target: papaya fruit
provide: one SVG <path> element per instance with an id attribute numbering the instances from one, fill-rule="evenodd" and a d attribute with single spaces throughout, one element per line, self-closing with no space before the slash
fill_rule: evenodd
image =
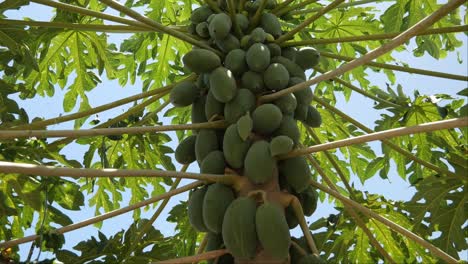
<path id="1" fill-rule="evenodd" d="M 289 73 L 291 78 L 293 77 L 297 77 L 302 79 L 305 80 L 306 78 L 306 76 L 303 69 L 295 63 L 287 58 L 286 59 L 283 55 L 283 50 L 282 52 L 282 56 L 277 56 L 272 58 L 271 61 L 273 63 L 280 63 L 287 69 Z"/>
<path id="2" fill-rule="evenodd" d="M 293 47 L 286 47 L 282 49 L 282 56 L 286 58 L 295 63 L 297 55 L 297 49 Z"/>
<path id="3" fill-rule="evenodd" d="M 206 194 L 207 188 L 206 186 L 203 187 L 198 189 L 192 192 L 189 198 L 188 205 L 188 216 L 190 224 L 198 231 L 201 232 L 208 232 L 208 230 L 204 222 L 203 217 L 203 202 L 205 194 Z"/>
<path id="4" fill-rule="evenodd" d="M 251 118 L 249 113 L 248 113 L 241 117 L 240 117 L 236 124 L 237 124 L 237 127 L 238 133 L 241 139 L 245 141 L 248 138 L 252 131 L 253 127 L 253 121 Z"/>
<path id="5" fill-rule="evenodd" d="M 217 264 L 235 264 L 235 260 L 231 254 L 226 254 L 222 255 L 222 256 L 218 258 Z"/>
<path id="6" fill-rule="evenodd" d="M 118 128 L 127 127 L 128 125 L 129 124 L 125 121 L 121 120 L 120 122 L 114 123 L 109 126 L 109 128 Z M 109 135 L 105 137 L 111 140 L 116 141 L 123 139 L 123 136 L 121 135 Z M 14 116 L 11 116 L 10 120 L 13 121 L 15 120 Z"/>
<path id="7" fill-rule="evenodd" d="M 240 47 L 240 41 L 234 35 L 230 34 L 229 34 L 224 38 L 219 40 L 217 39 L 216 38 L 215 42 L 218 48 L 225 53 L 227 53 L 231 51 L 232 50 L 241 48 Z"/>
<path id="8" fill-rule="evenodd" d="M 266 252 L 275 259 L 282 260 L 286 259 L 288 256 L 291 238 L 290 237 L 289 228 L 282 208 L 277 204 L 269 202 L 266 202 L 258 207 L 256 213 L 256 229 L 259 241 Z"/>
<path id="9" fill-rule="evenodd" d="M 240 197 L 233 201 L 226 210 L 222 227 L 222 234 L 225 246 L 236 259 L 243 260 L 247 260 L 252 259 L 255 255 L 257 246 L 256 219 L 256 201 L 249 197 Z"/>
<path id="10" fill-rule="evenodd" d="M 242 75 L 241 79 L 241 83 L 242 87 L 249 89 L 252 93 L 257 94 L 264 92 L 265 85 L 263 80 L 263 76 L 260 74 L 256 72 L 252 71 L 247 71 Z"/>
<path id="11" fill-rule="evenodd" d="M 266 38 L 266 33 L 263 28 L 258 27 L 254 29 L 253 29 L 250 34 L 250 40 L 252 44 L 255 43 L 261 43 L 265 42 Z"/>
<path id="12" fill-rule="evenodd" d="M 291 93 L 283 96 L 278 99 L 276 99 L 273 103 L 280 109 L 284 116 L 285 115 L 293 115 L 296 109 L 297 105 L 297 101 L 293 93 Z"/>
<path id="13" fill-rule="evenodd" d="M 316 66 L 319 62 L 320 58 L 320 53 L 315 49 L 311 47 L 307 47 L 309 48 L 304 48 L 300 49 L 297 53 L 297 56 L 295 62 L 304 70 L 311 69 Z"/>
<path id="14" fill-rule="evenodd" d="M 196 25 L 196 31 L 197 35 L 203 38 L 208 38 L 210 37 L 208 29 L 208 23 L 206 22 L 202 22 Z"/>
<path id="15" fill-rule="evenodd" d="M 299 225 L 299 223 L 295 214 L 294 209 L 290 206 L 288 206 L 285 210 L 285 215 L 286 221 L 288 225 L 289 229 L 293 229 Z M 291 260 L 291 263 L 295 263 L 297 262 L 292 262 Z"/>
<path id="16" fill-rule="evenodd" d="M 298 103 L 298 104 L 309 105 L 311 102 L 313 98 L 313 93 L 309 86 L 303 89 L 295 92 L 294 93 L 294 94 Z M 306 81 L 297 77 L 291 77 L 290 80 L 289 85 L 290 87 L 301 83 Z"/>
<path id="17" fill-rule="evenodd" d="M 196 31 L 196 24 L 190 23 L 188 27 L 187 28 L 187 32 L 192 35 L 196 35 L 197 34 Z"/>
<path id="18" fill-rule="evenodd" d="M 289 152 L 293 149 L 294 143 L 292 139 L 287 136 L 283 135 L 279 136 L 277 136 L 272 139 L 270 143 L 270 147 L 271 155 L 274 156 L 285 154 Z"/>
<path id="19" fill-rule="evenodd" d="M 209 50 L 203 49 L 193 49 L 183 56 L 182 60 L 185 66 L 190 70 L 196 73 L 208 73 L 212 71 L 221 65 L 221 60 L 219 56 L 215 53 Z"/>
<path id="20" fill-rule="evenodd" d="M 277 168 L 276 161 L 271 155 L 269 142 L 263 140 L 259 140 L 254 143 L 249 149 L 245 158 L 244 165 L 244 173 L 247 178 L 252 182 L 256 184 L 262 184 L 269 181 L 271 179 L 277 174 Z"/>
<path id="21" fill-rule="evenodd" d="M 196 99 L 192 105 L 191 114 L 191 120 L 193 124 L 207 122 L 207 121 L 204 109 L 205 108 L 206 100 L 207 97 L 206 96 L 202 96 L 197 99 Z"/>
<path id="22" fill-rule="evenodd" d="M 223 175 L 224 174 L 225 166 L 226 166 L 223 152 L 218 150 L 209 153 L 203 160 L 200 167 L 200 171 L 201 173 L 214 174 L 219 174 Z"/>
<path id="23" fill-rule="evenodd" d="M 218 101 L 213 95 L 212 91 L 210 90 L 207 95 L 206 97 L 205 110 L 206 119 L 209 120 L 215 115 L 223 116 L 224 107 L 224 104 Z"/>
<path id="24" fill-rule="evenodd" d="M 243 73 L 247 71 L 248 67 L 245 59 L 246 53 L 244 50 L 240 49 L 236 49 L 232 50 L 226 55 L 224 63 L 225 67 L 233 72 L 234 75 L 238 76 L 242 76 Z"/>
<path id="25" fill-rule="evenodd" d="M 245 35 L 241 38 L 240 43 L 240 45 L 242 49 L 247 50 L 248 50 L 249 47 L 253 44 L 250 40 L 250 35 Z"/>
<path id="26" fill-rule="evenodd" d="M 219 13 L 214 16 L 209 24 L 209 33 L 212 38 L 216 40 L 221 40 L 228 36 L 231 30 L 232 24 L 231 18 L 227 14 L 223 13 Z"/>
<path id="27" fill-rule="evenodd" d="M 206 234 L 207 238 L 207 242 L 205 248 L 205 252 L 208 252 L 213 250 L 217 250 L 221 248 L 223 244 L 223 239 L 221 234 L 219 233 L 209 232 Z"/>
<path id="28" fill-rule="evenodd" d="M 170 92 L 170 101 L 174 106 L 179 107 L 183 107 L 191 105 L 197 98 L 199 94 L 199 90 L 195 83 L 187 81 L 183 81 L 175 85 Z"/>
<path id="29" fill-rule="evenodd" d="M 276 136 L 284 135 L 287 136 L 292 139 L 295 145 L 299 142 L 300 136 L 300 132 L 296 121 L 293 117 L 288 115 L 284 115 L 282 120 L 281 121 L 280 125 L 277 130 L 274 131 L 273 135 Z"/>
<path id="30" fill-rule="evenodd" d="M 274 9 L 277 5 L 277 0 L 267 0 L 267 2 L 265 8 L 265 9 L 270 10 Z"/>
<path id="31" fill-rule="evenodd" d="M 249 47 L 249 48 L 246 53 L 246 58 L 247 66 L 248 64 L 250 70 L 257 72 L 262 72 L 269 66 L 270 62 L 270 54 L 269 50 L 267 46 L 261 43 L 256 43 Z"/>
<path id="32" fill-rule="evenodd" d="M 307 119 L 308 109 L 308 105 L 304 104 L 298 104 L 295 111 L 294 115 L 295 119 L 302 121 L 305 121 Z"/>
<path id="33" fill-rule="evenodd" d="M 318 112 L 316 108 L 311 105 L 308 105 L 307 117 L 304 121 L 303 119 L 303 123 L 311 127 L 319 127 L 321 124 L 322 123 L 322 119 L 320 113 Z"/>
<path id="34" fill-rule="evenodd" d="M 253 126 L 253 130 L 261 134 L 269 134 L 276 130 L 280 125 L 283 116 L 280 109 L 276 105 L 272 104 L 264 104 L 257 107 L 252 114 Z"/>
<path id="35" fill-rule="evenodd" d="M 250 90 L 246 89 L 239 89 L 234 99 L 225 104 L 224 111 L 224 117 L 226 121 L 230 124 L 236 123 L 240 117 L 244 115 L 248 112 L 250 112 L 254 110 L 256 103 L 256 99 L 254 95 Z"/>
<path id="36" fill-rule="evenodd" d="M 248 139 L 244 140 L 239 136 L 237 124 L 231 124 L 226 130 L 223 140 L 223 151 L 227 164 L 234 169 L 238 169 L 244 167 L 244 160 L 247 153 L 249 149 L 252 141 Z"/>
<path id="37" fill-rule="evenodd" d="M 283 89 L 287 87 L 289 82 L 289 73 L 285 67 L 282 64 L 278 63 L 273 63 L 268 66 L 268 67 L 263 74 L 264 83 L 268 89 L 277 91 Z"/>
<path id="38" fill-rule="evenodd" d="M 195 144 L 195 150 L 196 158 L 199 164 L 202 164 L 202 162 L 205 158 L 210 152 L 215 151 L 219 149 L 217 136 L 215 130 L 203 129 L 198 132 L 197 137 Z"/>
<path id="39" fill-rule="evenodd" d="M 303 253 L 296 248 L 296 246 L 291 246 L 290 249 L 289 253 L 290 255 L 290 263 L 299 263 L 300 259 L 305 256 L 303 254 Z M 302 240 L 301 240 L 297 238 L 293 237 L 290 239 L 305 251 L 303 252 L 310 253 L 307 249 L 308 248 L 307 244 L 303 245 L 302 244 Z"/>
<path id="40" fill-rule="evenodd" d="M 229 187 L 220 183 L 215 183 L 208 186 L 208 188 L 204 197 L 202 209 L 203 211 L 203 219 L 205 224 L 209 231 L 216 233 L 222 233 L 222 227 L 225 211 L 235 198 L 233 190 Z"/>
<path id="41" fill-rule="evenodd" d="M 268 43 L 267 46 L 270 51 L 271 58 L 272 57 L 281 56 L 281 49 L 279 45 L 275 43 Z"/>
<path id="42" fill-rule="evenodd" d="M 209 77 L 210 85 L 210 89 L 214 96 L 219 102 L 226 103 L 233 99 L 236 94 L 237 90 L 236 81 L 231 71 L 223 67 L 219 67 L 212 71 Z"/>
<path id="43" fill-rule="evenodd" d="M 317 256 L 312 254 L 309 254 L 303 257 L 299 260 L 298 264 L 326 264 L 326 261 Z"/>
<path id="44" fill-rule="evenodd" d="M 215 17 L 216 13 L 214 13 L 209 16 L 208 17 L 206 20 L 206 21 L 208 24 L 211 23 L 212 19 Z"/>
<path id="45" fill-rule="evenodd" d="M 274 37 L 277 38 L 282 35 L 281 25 L 279 20 L 278 17 L 271 13 L 263 13 L 261 17 L 261 20 L 260 25 L 264 30 L 266 32 L 270 34 Z"/>
<path id="46" fill-rule="evenodd" d="M 249 26 L 249 21 L 246 15 L 245 15 L 241 13 L 237 13 L 236 16 L 236 22 L 239 26 L 242 32 L 246 32 Z"/>
<path id="47" fill-rule="evenodd" d="M 189 164 L 195 161 L 196 160 L 195 149 L 196 135 L 190 135 L 180 142 L 175 151 L 175 157 L 176 161 L 182 164 Z"/>
<path id="48" fill-rule="evenodd" d="M 260 5 L 259 1 L 247 1 L 244 6 L 245 10 L 249 12 L 250 13 L 254 13 L 258 9 Z"/>
<path id="49" fill-rule="evenodd" d="M 192 23 L 197 24 L 204 22 L 208 19 L 209 16 L 213 14 L 213 12 L 210 8 L 210 7 L 206 5 L 202 5 L 194 10 L 193 11 L 191 15 L 190 19 Z"/>
<path id="50" fill-rule="evenodd" d="M 318 194 L 316 190 L 311 186 L 309 185 L 306 190 L 302 191 L 304 192 L 299 193 L 299 200 L 301 204 L 305 216 L 311 216 L 315 211 L 317 207 L 318 199 Z"/>
<path id="51" fill-rule="evenodd" d="M 309 180 L 311 179 L 310 174 L 310 169 L 305 158 L 301 156 L 299 157 L 295 157 L 287 159 L 280 161 L 278 166 L 279 168 L 280 177 L 285 177 L 288 185 L 292 187 L 292 189 L 298 193 L 302 192 L 307 188 Z"/>

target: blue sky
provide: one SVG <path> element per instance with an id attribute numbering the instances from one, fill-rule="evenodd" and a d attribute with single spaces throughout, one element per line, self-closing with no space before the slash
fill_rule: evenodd
<path id="1" fill-rule="evenodd" d="M 404 73 L 397 73 L 397 83 L 401 84 L 407 94 L 413 94 L 413 90 L 419 90 L 420 94 L 429 95 L 439 93 L 445 93 L 454 95 L 468 85 L 464 82 L 438 78 Z M 429 56 L 416 58 L 409 52 L 392 53 L 395 57 L 408 63 L 413 67 L 439 71 L 445 71 L 456 74 L 468 75 L 467 56 L 467 41 L 464 37 L 464 46 L 457 51 L 463 60 L 462 64 L 458 63 L 456 54 L 452 53 L 446 58 L 438 61 Z M 358 190 L 366 190 L 384 195 L 387 199 L 402 200 L 409 200 L 415 191 L 409 184 L 401 179 L 393 169 L 388 176 L 388 180 L 383 180 L 378 177 L 371 178 L 363 187 L 356 175 L 352 177 L 351 182 Z M 354 92 L 347 103 L 342 96 L 338 96 L 338 108 L 367 126 L 373 128 L 375 120 L 379 119 L 380 112 L 373 110 L 373 101 Z M 141 83 L 120 87 L 116 81 L 105 81 L 87 95 L 92 106 L 97 106 L 141 92 Z M 62 103 L 64 92 L 57 87 L 55 96 L 51 98 L 36 98 L 24 101 L 19 101 L 20 105 L 25 108 L 32 119 L 35 115 L 47 118 L 63 115 Z M 6 12 L 9 18 L 19 18 L 28 17 L 38 20 L 47 21 L 53 14 L 50 8 L 33 4 L 18 11 Z M 127 229 L 133 220 L 130 212 L 104 222 L 101 232 L 110 235 L 122 229 Z M 69 249 L 79 241 L 97 234 L 98 229 L 91 226 L 65 234 L 67 242 L 65 248 Z M 155 223 L 155 227 L 165 234 L 170 235 L 173 231 L 173 225 L 166 223 L 165 219 L 170 208 L 181 200 L 186 200 L 188 195 L 184 194 L 173 198 L 161 216 Z M 332 206 L 326 202 L 319 205 L 315 214 L 308 219 L 311 222 L 335 212 Z M 62 152 L 70 158 L 81 160 L 87 149 L 75 144 Z M 85 207 L 82 211 L 76 212 L 70 211 L 69 214 L 75 222 L 94 216 L 94 208 Z M 100 120 L 104 121 L 125 111 L 132 104 L 128 104 L 99 114 Z M 383 73 L 369 73 L 369 81 L 385 89 L 387 80 Z M 58 125 L 50 126 L 49 129 L 71 129 L 73 125 L 72 121 Z M 111 41 L 118 43 L 129 35 L 120 34 L 111 36 Z M 20 247 L 22 255 L 26 255 L 30 245 L 26 244 Z M 375 148 L 376 153 L 380 153 L 380 142 L 370 143 Z M 143 213 L 142 217 L 150 217 L 155 210 L 151 209 L 147 212 Z M 124 195 L 123 205 L 128 205 L 129 195 Z M 198 168 L 194 165 L 189 167 L 189 171 L 198 172 Z M 292 233 L 296 236 L 300 235 L 300 230 L 296 228 Z M 49 253 L 43 253 L 40 258 L 51 257 Z M 409 50 L 415 48 L 414 42 L 410 43 Z M 170 147 L 175 148 L 177 141 L 176 139 Z M 29 230 L 26 234 L 32 234 L 34 230 Z"/>

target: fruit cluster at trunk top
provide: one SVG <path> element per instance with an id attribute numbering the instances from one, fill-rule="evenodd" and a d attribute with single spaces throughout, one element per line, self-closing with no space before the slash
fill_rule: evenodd
<path id="1" fill-rule="evenodd" d="M 310 69 L 318 63 L 320 55 L 314 48 L 282 48 L 274 41 L 283 35 L 280 20 L 269 11 L 277 5 L 269 0 L 259 19 L 253 19 L 260 2 L 247 2 L 244 7 L 246 11 L 238 12 L 230 16 L 225 3 L 221 1 L 219 7 L 224 12 L 216 13 L 208 6 L 201 6 L 192 12 L 190 32 L 221 53 L 222 58 L 212 51 L 195 47 L 182 58 L 185 67 L 199 75 L 195 82 L 181 82 L 171 90 L 170 99 L 173 105 L 179 107 L 192 106 L 192 124 L 222 119 L 229 125 L 226 129 L 201 129 L 182 141 L 176 149 L 175 157 L 178 162 L 186 165 L 197 160 L 201 173 L 224 174 L 227 169 L 247 178 L 251 184 L 261 189 L 265 185 L 272 182 L 279 184 L 278 189 L 296 195 L 301 203 L 305 215 L 311 215 L 315 210 L 317 203 L 317 192 L 307 185 L 311 176 L 309 166 L 304 157 L 296 157 L 278 161 L 278 156 L 289 152 L 299 145 L 300 135 L 297 120 L 308 126 L 317 127 L 321 124 L 320 114 L 311 104 L 312 90 L 308 88 L 284 96 L 270 103 L 258 104 L 256 99 L 260 96 L 278 91 L 305 81 L 305 70 Z M 273 260 L 286 261 L 289 255 L 291 238 L 288 230 L 297 226 L 296 216 L 290 207 L 284 208 L 273 202 L 266 200 L 258 201 L 249 196 L 241 196 L 230 187 L 217 183 L 194 190 L 190 196 L 188 213 L 191 224 L 200 232 L 209 232 L 208 251 L 225 246 L 236 260 L 248 260 L 254 258 L 259 250 L 263 250 Z M 233 263 L 233 258 L 227 255 L 219 259 L 217 263 Z"/>

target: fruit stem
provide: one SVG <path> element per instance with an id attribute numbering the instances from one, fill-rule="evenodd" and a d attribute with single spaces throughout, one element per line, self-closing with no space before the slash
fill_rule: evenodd
<path id="1" fill-rule="evenodd" d="M 266 6 L 267 2 L 267 0 L 260 0 L 260 4 L 254 15 L 251 20 L 249 30 L 250 31 L 257 27 L 260 21 L 262 13 Z"/>
<path id="2" fill-rule="evenodd" d="M 205 3 L 216 13 L 221 13 L 223 12 L 213 0 L 204 0 Z"/>
<path id="3" fill-rule="evenodd" d="M 458 177 L 456 174 L 446 169 L 437 166 L 427 161 L 420 159 L 410 152 L 393 143 L 387 139 L 381 139 L 382 142 L 391 148 L 404 156 L 409 159 L 424 166 L 433 170 L 441 174 L 450 176 L 454 177 Z M 351 123 L 365 132 L 369 134 L 376 132 L 361 123 L 347 115 L 335 107 L 332 106 L 325 101 L 317 97 L 314 97 L 314 100 L 329 110 L 338 115 L 345 120 Z"/>
<path id="4" fill-rule="evenodd" d="M 372 233 L 367 227 L 365 223 L 357 213 L 353 209 L 353 208 L 348 205 L 344 204 L 344 210 L 351 215 L 355 222 L 363 231 L 368 237 L 370 242 L 389 263 L 396 264 L 395 260 L 391 257 L 388 253 L 377 240 Z M 319 174 L 329 187 L 335 191 L 339 191 L 336 186 L 330 179 L 315 158 L 310 155 L 307 155 L 308 160 L 309 160 L 314 168 Z M 330 161 L 334 161 L 333 166 L 338 173 L 342 172 L 338 165 L 334 160 L 335 159 L 330 159 Z M 352 190 L 348 189 L 349 193 L 350 193 L 351 199 L 355 200 Z M 343 175 L 342 180 L 348 188 L 349 185 Z"/>
<path id="5" fill-rule="evenodd" d="M 458 263 L 456 259 L 449 255 L 445 252 L 425 240 L 414 233 L 371 210 L 354 201 L 351 200 L 342 195 L 338 192 L 331 189 L 311 179 L 310 184 L 313 186 L 333 196 L 349 206 L 360 211 L 369 217 L 373 218 L 385 225 L 394 231 L 410 239 L 418 244 L 423 247 L 427 249 L 434 255 L 440 258 L 448 263 Z"/>
<path id="6" fill-rule="evenodd" d="M 341 84 L 346 87 L 347 87 L 352 90 L 374 100 L 374 101 L 379 102 L 390 107 L 393 107 L 397 109 L 401 109 L 404 108 L 403 106 L 393 103 L 387 100 L 383 99 L 371 94 L 364 90 L 357 87 L 352 84 L 341 79 L 337 77 L 333 77 L 332 80 Z M 318 67 L 314 67 L 315 70 L 321 73 L 322 73 L 326 72 L 324 70 Z"/>
<path id="7" fill-rule="evenodd" d="M 174 86 L 180 82 L 185 81 L 194 81 L 198 75 L 192 74 L 178 82 L 175 82 L 169 85 L 156 89 L 131 96 L 103 105 L 83 111 L 67 115 L 57 117 L 40 121 L 34 122 L 29 124 L 12 127 L 8 128 L 14 130 L 23 130 L 30 129 L 43 128 L 49 125 L 56 124 L 85 117 L 117 107 L 137 100 L 167 92 L 171 90 Z"/>
<path id="8" fill-rule="evenodd" d="M 316 39 L 303 40 L 299 41 L 294 41 L 284 42 L 279 46 L 284 47 L 288 47 L 307 46 L 321 44 L 333 44 L 349 42 L 364 41 L 379 40 L 392 39 L 402 33 L 400 32 L 396 32 L 394 33 L 389 33 L 368 35 L 358 36 L 351 36 L 338 38 Z M 457 26 L 440 28 L 430 29 L 424 31 L 417 34 L 415 36 L 438 34 L 463 32 L 468 31 L 468 25 L 463 25 L 461 26 Z"/>
<path id="9" fill-rule="evenodd" d="M 291 244 L 301 255 L 302 256 L 306 256 L 307 254 L 307 252 L 300 246 L 294 241 L 291 240 Z"/>
<path id="10" fill-rule="evenodd" d="M 271 9 L 271 13 L 277 15 L 278 17 L 278 12 L 282 9 L 288 6 L 290 6 L 288 5 L 294 1 L 295 0 L 286 0 L 284 1 L 279 4 L 272 10 Z"/>
<path id="11" fill-rule="evenodd" d="M 198 262 L 205 260 L 215 259 L 216 258 L 228 253 L 227 249 L 222 249 L 218 250 L 215 250 L 207 252 L 201 254 L 188 257 L 185 257 L 177 258 L 169 260 L 154 262 L 151 263 L 156 264 L 174 264 Z"/>
<path id="12" fill-rule="evenodd" d="M 298 84 L 269 95 L 265 95 L 259 98 L 261 102 L 269 102 L 277 99 L 284 95 L 308 88 L 312 85 L 329 79 L 345 73 L 370 61 L 390 51 L 409 40 L 416 34 L 424 30 L 449 13 L 464 3 L 464 0 L 451 0 L 430 15 L 426 17 L 413 26 L 396 37 L 389 42 L 371 51 L 365 55 L 324 74 L 311 79 L 303 83 Z"/>
<path id="13" fill-rule="evenodd" d="M 230 16 L 232 21 L 232 23 L 236 36 L 240 39 L 242 38 L 243 34 L 241 29 L 238 23 L 237 24 L 236 9 L 234 2 L 234 0 L 227 0 L 228 7 Z"/>
<path id="14" fill-rule="evenodd" d="M 312 253 L 318 256 L 320 254 L 317 248 L 310 231 L 307 225 L 300 201 L 299 202 L 298 198 L 293 195 L 289 195 L 292 196 L 290 205 L 293 209 L 295 213 L 296 217 L 299 222 L 300 226 L 308 244 L 309 248 L 311 249 Z"/>
<path id="15" fill-rule="evenodd" d="M 123 13 L 128 16 L 133 18 L 138 21 L 143 23 L 161 32 L 187 42 L 193 45 L 212 51 L 221 57 L 224 55 L 221 52 L 200 41 L 185 33 L 174 30 L 155 21 L 143 15 L 138 12 L 119 3 L 113 0 L 100 0 L 104 3 L 110 7 L 118 11 Z"/>
<path id="16" fill-rule="evenodd" d="M 196 181 L 187 185 L 154 197 L 119 209 L 97 216 L 88 219 L 83 221 L 59 228 L 55 230 L 58 234 L 62 234 L 94 224 L 102 221 L 137 209 L 159 201 L 166 198 L 191 190 L 204 184 L 200 181 Z M 0 242 L 0 248 L 10 248 L 22 244 L 36 240 L 40 236 L 36 234 L 4 242 Z"/>
<path id="17" fill-rule="evenodd" d="M 294 5 L 288 5 L 283 7 L 279 10 L 275 12 L 274 13 L 279 17 L 280 17 L 291 11 L 302 8 L 310 4 L 317 2 L 319 0 L 307 0 L 305 1 L 304 1 Z M 287 2 L 286 0 L 285 2 Z M 273 14 L 273 11 L 272 12 Z"/>
<path id="18" fill-rule="evenodd" d="M 430 76 L 444 78 L 448 79 L 464 81 L 468 81 L 468 76 L 459 75 L 427 70 L 415 68 L 399 66 L 395 65 L 388 64 L 375 62 L 368 62 L 363 65 L 367 65 L 380 68 L 393 70 L 402 72 L 413 73 L 417 74 Z M 326 52 L 320 52 L 321 56 L 350 62 L 356 58 Z"/>
<path id="19" fill-rule="evenodd" d="M 137 127 L 145 124 L 149 121 L 161 111 L 167 106 L 170 104 L 170 100 L 167 100 L 163 103 L 156 109 L 150 113 L 146 115 L 145 116 L 144 118 L 133 125 L 131 126 L 133 127 Z"/>
<path id="20" fill-rule="evenodd" d="M 275 42 L 278 44 L 280 44 L 285 41 L 291 38 L 296 34 L 314 22 L 319 18 L 323 16 L 323 15 L 336 7 L 343 2 L 345 1 L 343 0 L 334 0 L 333 2 L 326 6 L 322 8 L 315 14 L 311 17 L 307 19 L 296 27 L 291 30 L 277 39 Z"/>
<path id="21" fill-rule="evenodd" d="M 253 190 L 255 191 L 250 191 L 247 195 L 247 196 L 255 199 L 256 197 L 260 197 L 262 203 L 266 203 L 268 201 L 267 197 L 267 193 L 263 190 Z"/>

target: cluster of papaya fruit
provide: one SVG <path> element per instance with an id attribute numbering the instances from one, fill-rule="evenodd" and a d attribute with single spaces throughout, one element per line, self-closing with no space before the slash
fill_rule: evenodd
<path id="1" fill-rule="evenodd" d="M 304 157 L 278 159 L 299 146 L 300 132 L 297 121 L 312 127 L 319 127 L 322 121 L 319 113 L 311 104 L 313 94 L 310 88 L 287 94 L 272 102 L 258 103 L 260 97 L 306 81 L 305 71 L 314 67 L 319 62 L 320 54 L 314 48 L 283 48 L 274 41 L 284 34 L 279 18 L 269 11 L 277 6 L 275 0 L 268 0 L 261 14 L 257 12 L 261 0 L 243 2 L 243 6 L 228 7 L 224 1 L 218 1 L 218 13 L 206 4 L 194 10 L 191 17 L 190 33 L 208 44 L 212 50 L 195 47 L 182 58 L 185 68 L 199 75 L 196 81 L 186 81 L 175 85 L 170 94 L 171 103 L 177 107 L 192 107 L 192 124 L 217 120 L 226 120 L 227 129 L 200 129 L 181 141 L 175 152 L 175 159 L 182 164 L 189 164 L 197 160 L 201 173 L 223 175 L 227 172 L 245 177 L 250 185 L 249 189 L 271 192 L 271 184 L 276 185 L 275 191 L 295 195 L 300 202 L 304 215 L 310 216 L 316 210 L 318 193 L 308 184 L 311 176 L 310 168 Z M 291 241 L 290 230 L 298 225 L 298 219 L 292 207 L 279 204 L 264 197 L 259 200 L 253 195 L 254 191 L 247 193 L 220 183 L 215 183 L 195 190 L 190 194 L 188 209 L 189 220 L 195 229 L 201 232 L 208 232 L 207 251 L 226 247 L 230 253 L 217 259 L 217 263 L 232 263 L 254 259 L 260 251 L 279 263 L 291 261 Z M 321 263 L 317 256 L 311 254 L 297 259 L 295 263 Z M 228 12 L 232 7 L 236 12 Z"/>

